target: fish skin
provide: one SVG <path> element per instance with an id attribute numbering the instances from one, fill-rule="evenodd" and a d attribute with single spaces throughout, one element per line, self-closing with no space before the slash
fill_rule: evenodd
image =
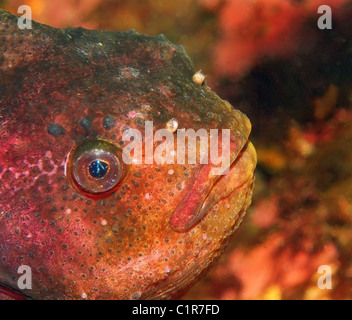
<path id="1" fill-rule="evenodd" d="M 257 154 L 248 139 L 251 127 L 246 116 L 221 99 L 207 86 L 194 83 L 192 79 L 195 71 L 192 63 L 182 47 L 171 43 L 163 36 L 145 36 L 133 31 L 123 32 L 94 31 L 81 28 L 57 29 L 33 22 L 33 30 L 18 30 L 17 17 L 0 9 L 0 284 L 17 289 L 18 267 L 22 264 L 32 268 L 32 289 L 22 291 L 32 299 L 168 299 L 180 297 L 188 287 L 198 280 L 222 252 L 230 237 L 240 223 L 251 200 Z M 73 149 L 88 139 L 102 139 L 121 149 L 122 133 L 128 128 L 139 129 L 143 134 L 145 121 L 153 121 L 154 131 L 164 127 L 173 118 L 177 119 L 180 128 L 232 129 L 231 170 L 224 176 L 200 175 L 205 165 L 145 164 L 126 166 L 123 179 L 113 193 L 94 195 L 84 192 L 69 179 L 72 163 L 68 159 Z M 193 223 L 174 217 L 179 205 L 189 209 L 190 191 L 195 182 L 209 185 L 210 194 L 206 197 L 199 195 L 208 211 L 195 206 Z M 176 231 L 170 223 L 172 218 L 187 226 Z M 195 204 L 196 194 L 190 198 Z"/>

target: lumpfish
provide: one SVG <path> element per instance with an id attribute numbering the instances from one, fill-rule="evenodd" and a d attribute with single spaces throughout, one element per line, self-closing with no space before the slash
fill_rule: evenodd
<path id="1" fill-rule="evenodd" d="M 164 36 L 145 36 L 134 31 L 118 32 L 86 30 L 82 28 L 57 29 L 33 22 L 31 29 L 19 29 L 16 16 L 0 10 L 0 295 L 4 298 L 17 298 L 22 295 L 34 299 L 168 299 L 180 297 L 208 268 L 222 252 L 229 238 L 241 221 L 251 201 L 256 157 L 254 148 L 248 139 L 251 127 L 248 117 L 218 97 L 203 81 L 194 81 L 194 66 L 182 47 L 169 42 Z M 230 130 L 229 163 L 222 174 L 213 174 L 212 169 L 221 167 L 217 162 L 187 161 L 190 148 L 170 150 L 164 144 L 168 137 L 158 135 L 164 128 L 174 139 L 184 129 L 205 130 L 208 138 L 217 129 L 220 139 L 208 153 L 221 151 L 222 129 Z M 187 160 L 174 161 L 183 149 Z M 24 269 L 31 276 L 21 283 L 20 278 L 25 275 Z M 160 159 L 149 157 L 158 154 Z"/>

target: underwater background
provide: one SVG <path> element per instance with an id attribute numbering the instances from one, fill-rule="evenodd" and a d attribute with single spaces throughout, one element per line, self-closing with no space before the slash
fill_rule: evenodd
<path id="1" fill-rule="evenodd" d="M 211 271 L 186 294 L 185 299 L 352 299 L 352 293 L 352 138 L 352 0 L 181 0 L 177 1 L 61 0 L 59 6 L 53 1 L 34 0 L 30 1 L 0 0 L 0 7 L 15 14 L 19 5 L 27 4 L 32 8 L 33 20 L 56 27 L 79 27 L 106 30 L 135 30 L 143 34 L 156 35 L 162 33 L 171 41 L 184 46 L 196 68 L 205 72 L 207 84 L 220 96 L 248 115 L 252 123 L 251 140 L 257 149 L 258 163 L 253 201 L 242 224 L 233 237 L 225 252 Z M 331 7 L 332 22 L 331 29 L 319 29 L 318 21 L 322 14 L 317 11 L 322 4 Z M 320 289 L 317 284 L 322 274 L 317 271 L 322 264 L 331 268 L 332 289 Z"/>

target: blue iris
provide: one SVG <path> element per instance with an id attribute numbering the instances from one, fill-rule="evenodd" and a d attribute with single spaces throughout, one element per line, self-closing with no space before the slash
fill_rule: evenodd
<path id="1" fill-rule="evenodd" d="M 94 178 L 100 178 L 104 177 L 107 172 L 109 168 L 108 164 L 107 163 L 100 160 L 94 160 L 89 166 L 89 171 L 90 175 Z"/>

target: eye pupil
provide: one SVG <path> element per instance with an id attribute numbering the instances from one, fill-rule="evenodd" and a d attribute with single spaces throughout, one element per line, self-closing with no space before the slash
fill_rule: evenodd
<path id="1" fill-rule="evenodd" d="M 94 178 L 103 178 L 106 174 L 109 168 L 108 164 L 105 162 L 100 160 L 96 160 L 89 164 L 89 171 L 90 175 Z"/>

